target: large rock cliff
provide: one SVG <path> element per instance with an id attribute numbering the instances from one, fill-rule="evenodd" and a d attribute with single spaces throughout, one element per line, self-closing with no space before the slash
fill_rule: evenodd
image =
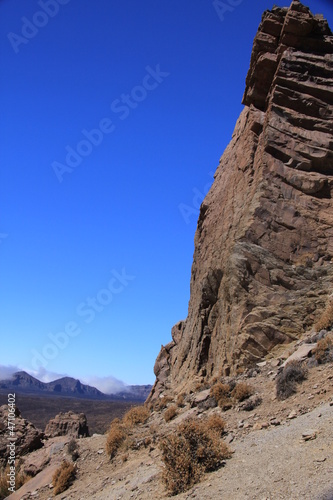
<path id="1" fill-rule="evenodd" d="M 155 364 L 156 382 L 149 399 L 154 399 L 167 390 L 174 392 L 191 389 L 198 382 L 217 376 L 232 374 L 241 367 L 260 361 L 278 344 L 292 342 L 308 330 L 323 310 L 333 291 L 333 37 L 326 20 L 320 15 L 314 15 L 301 2 L 294 0 L 289 8 L 275 8 L 264 13 L 254 43 L 243 101 L 245 106 L 236 125 L 231 141 L 220 161 L 212 188 L 202 204 L 196 232 L 188 318 L 172 328 L 172 342 L 161 349 Z"/>

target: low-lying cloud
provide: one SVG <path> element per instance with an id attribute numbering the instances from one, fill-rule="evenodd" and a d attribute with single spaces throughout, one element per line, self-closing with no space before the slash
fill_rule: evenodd
<path id="1" fill-rule="evenodd" d="M 92 376 L 81 379 L 81 382 L 85 384 L 95 387 L 105 394 L 115 394 L 127 390 L 127 385 L 123 382 L 119 380 L 112 376 L 103 377 Z"/>

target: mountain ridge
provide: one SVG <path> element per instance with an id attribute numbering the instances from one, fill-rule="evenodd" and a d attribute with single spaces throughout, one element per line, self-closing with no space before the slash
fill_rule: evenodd
<path id="1" fill-rule="evenodd" d="M 102 400 L 123 400 L 144 401 L 148 395 L 152 386 L 148 385 L 139 385 L 127 386 L 126 389 L 114 394 L 106 394 L 96 388 L 86 384 L 82 384 L 79 379 L 68 377 L 63 377 L 47 383 L 41 381 L 24 371 L 19 371 L 14 373 L 11 379 L 5 380 L 0 380 L 0 392 L 5 392 L 12 391 L 20 394 L 29 394 L 51 396 L 61 396 Z"/>

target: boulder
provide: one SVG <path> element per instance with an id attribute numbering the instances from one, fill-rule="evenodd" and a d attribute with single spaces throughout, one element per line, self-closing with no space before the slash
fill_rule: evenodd
<path id="1" fill-rule="evenodd" d="M 50 438 L 60 436 L 69 436 L 73 438 L 88 437 L 89 433 L 86 416 L 82 413 L 78 414 L 71 411 L 65 413 L 60 413 L 54 418 L 50 420 L 46 427 L 45 432 L 46 437 Z"/>
<path id="2" fill-rule="evenodd" d="M 13 430 L 13 439 L 15 439 L 15 454 L 16 458 L 41 448 L 43 445 L 42 439 L 44 438 L 44 434 L 39 430 L 30 422 L 23 418 L 18 408 L 15 408 L 15 418 Z M 0 459 L 4 465 L 9 457 L 9 452 L 10 450 L 8 446 L 9 442 L 8 417 L 8 409 L 7 405 L 0 406 Z"/>

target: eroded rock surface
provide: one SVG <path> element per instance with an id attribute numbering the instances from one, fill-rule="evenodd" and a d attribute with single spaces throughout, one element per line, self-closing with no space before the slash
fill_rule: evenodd
<path id="1" fill-rule="evenodd" d="M 20 457 L 24 455 L 40 448 L 43 446 L 42 440 L 44 436 L 42 432 L 36 429 L 34 425 L 22 417 L 18 407 L 15 410 L 15 420 L 10 422 L 13 424 L 13 437 L 15 445 L 15 456 Z M 7 405 L 0 406 L 0 464 L 5 465 L 9 456 L 10 449 L 7 445 L 13 441 L 9 441 L 8 420 L 8 409 Z"/>
<path id="2" fill-rule="evenodd" d="M 83 413 L 77 414 L 71 411 L 64 413 L 59 413 L 55 418 L 50 420 L 46 427 L 45 432 L 46 437 L 50 437 L 51 438 L 59 436 L 70 436 L 74 438 L 85 437 L 89 437 L 89 431 L 87 423 L 87 418 Z"/>
<path id="3" fill-rule="evenodd" d="M 221 159 L 215 175 L 215 180 L 201 207 L 195 239 L 195 248 L 191 279 L 191 294 L 187 319 L 172 328 L 172 342 L 162 348 L 155 365 L 156 382 L 149 399 L 156 399 L 163 391 L 179 392 L 193 388 L 200 381 L 206 381 L 216 376 L 233 374 L 241 367 L 260 361 L 278 344 L 288 343 L 297 339 L 312 326 L 323 310 L 333 289 L 333 36 L 326 20 L 295 0 L 288 9 L 276 7 L 264 13 L 254 44 L 243 100 L 245 107 L 239 118 L 231 141 Z"/>

